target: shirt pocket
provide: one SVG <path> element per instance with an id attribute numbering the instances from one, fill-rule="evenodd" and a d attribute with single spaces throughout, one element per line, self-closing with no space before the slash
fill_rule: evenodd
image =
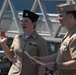
<path id="1" fill-rule="evenodd" d="M 62 57 L 62 61 L 69 61 L 70 59 L 70 52 L 68 48 L 69 44 L 69 39 L 68 41 L 64 42 L 66 41 L 63 42 L 60 49 Z"/>
<path id="2" fill-rule="evenodd" d="M 65 39 L 62 43 L 60 49 L 63 51 L 67 51 L 68 49 L 69 44 L 70 40 L 71 39 Z"/>
<path id="3" fill-rule="evenodd" d="M 38 45 L 27 43 L 25 49 L 29 54 L 33 56 L 37 55 Z"/>
<path id="4" fill-rule="evenodd" d="M 60 50 L 63 51 L 67 51 L 67 46 L 63 45 L 61 45 Z"/>

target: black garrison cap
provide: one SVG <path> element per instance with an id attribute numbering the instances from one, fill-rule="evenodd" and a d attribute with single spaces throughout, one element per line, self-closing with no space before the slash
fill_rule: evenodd
<path id="1" fill-rule="evenodd" d="M 39 17 L 39 15 L 35 14 L 35 13 L 28 10 L 23 10 L 23 18 L 27 17 L 34 22 L 35 21 L 37 21 Z"/>

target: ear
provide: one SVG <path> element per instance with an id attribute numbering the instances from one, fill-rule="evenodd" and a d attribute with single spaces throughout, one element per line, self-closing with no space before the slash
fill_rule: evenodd
<path id="1" fill-rule="evenodd" d="M 71 19 L 73 16 L 73 14 L 71 13 L 69 14 L 68 14 Z"/>

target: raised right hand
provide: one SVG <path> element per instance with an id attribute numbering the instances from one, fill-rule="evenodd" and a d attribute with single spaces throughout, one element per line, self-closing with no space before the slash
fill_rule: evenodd
<path id="1" fill-rule="evenodd" d="M 6 43 L 6 42 L 8 38 L 4 31 L 5 30 L 0 30 L 0 44 L 5 43 Z"/>

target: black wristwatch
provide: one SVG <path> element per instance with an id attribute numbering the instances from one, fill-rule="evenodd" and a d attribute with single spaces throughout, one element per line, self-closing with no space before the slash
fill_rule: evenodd
<path id="1" fill-rule="evenodd" d="M 57 62 L 55 62 L 54 65 L 54 70 L 57 70 L 58 68 Z"/>

